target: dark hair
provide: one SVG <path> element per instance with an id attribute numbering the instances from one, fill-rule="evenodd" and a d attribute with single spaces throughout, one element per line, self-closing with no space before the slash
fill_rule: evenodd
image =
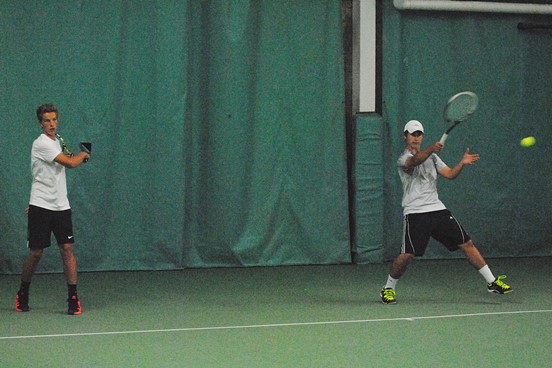
<path id="1" fill-rule="evenodd" d="M 57 108 L 54 104 L 48 103 L 50 104 L 44 104 L 38 107 L 36 111 L 36 115 L 39 122 L 39 123 L 42 122 L 42 117 L 44 113 L 46 113 L 55 112 L 57 116 L 58 112 Z"/>

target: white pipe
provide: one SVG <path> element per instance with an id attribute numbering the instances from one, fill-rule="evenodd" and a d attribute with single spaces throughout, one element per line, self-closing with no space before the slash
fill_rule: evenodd
<path id="1" fill-rule="evenodd" d="M 536 14 L 552 14 L 552 5 L 540 4 L 528 4 L 530 3 L 519 4 L 499 2 L 469 1 L 439 0 L 394 0 L 393 2 L 396 9 L 403 10 L 419 10 L 442 11 L 482 12 L 511 13 Z"/>

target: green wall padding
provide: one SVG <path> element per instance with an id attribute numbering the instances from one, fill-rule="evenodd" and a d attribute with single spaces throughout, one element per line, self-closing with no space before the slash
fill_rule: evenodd
<path id="1" fill-rule="evenodd" d="M 353 262 L 358 263 L 381 262 L 383 255 L 384 203 L 384 152 L 383 145 L 384 141 L 383 120 L 378 114 L 363 114 L 355 116 L 355 163 L 354 172 L 355 194 L 355 212 L 354 216 L 356 233 L 353 249 Z"/>

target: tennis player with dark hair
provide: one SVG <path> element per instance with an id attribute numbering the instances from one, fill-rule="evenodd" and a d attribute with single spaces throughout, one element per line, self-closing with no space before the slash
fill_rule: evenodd
<path id="1" fill-rule="evenodd" d="M 65 168 L 74 168 L 82 164 L 90 155 L 84 151 L 76 155 L 66 155 L 56 135 L 58 126 L 58 110 L 52 103 L 39 106 L 36 113 L 42 133 L 33 143 L 31 153 L 32 184 L 28 212 L 28 244 L 29 252 L 23 263 L 20 288 L 16 295 L 16 312 L 29 312 L 29 289 L 32 277 L 45 249 L 50 246 L 52 232 L 57 241 L 63 263 L 63 267 L 68 286 L 68 315 L 78 315 L 82 313 L 82 307 L 77 295 L 77 261 L 73 251 L 74 236 L 73 236 L 71 211 L 67 195 Z"/>
<path id="2" fill-rule="evenodd" d="M 402 205 L 404 210 L 404 230 L 401 254 L 396 257 L 392 264 L 386 285 L 382 288 L 380 293 L 381 301 L 386 304 L 393 304 L 397 303 L 395 288 L 398 281 L 414 258 L 423 255 L 431 237 L 440 242 L 450 251 L 455 251 L 459 249 L 464 253 L 469 263 L 486 279 L 488 292 L 503 294 L 511 292 L 512 288 L 501 280 L 506 276 L 495 277 L 484 259 L 465 230 L 440 200 L 437 191 L 437 179 L 439 174 L 448 179 L 455 179 L 461 172 L 465 165 L 471 165 L 479 159 L 479 155 L 470 153 L 467 148 L 461 161 L 451 169 L 435 154 L 443 149 L 443 144 L 438 142 L 422 150 L 421 146 L 424 138 L 424 128 L 418 120 L 411 120 L 404 126 L 405 149 L 398 159 L 399 174 L 403 187 Z"/>

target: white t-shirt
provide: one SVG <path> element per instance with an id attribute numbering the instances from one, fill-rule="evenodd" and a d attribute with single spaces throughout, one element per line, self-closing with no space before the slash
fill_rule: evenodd
<path id="1" fill-rule="evenodd" d="M 65 167 L 53 160 L 63 151 L 58 140 L 53 140 L 44 134 L 42 134 L 33 142 L 31 156 L 32 183 L 30 199 L 30 205 L 31 205 L 55 211 L 60 211 L 70 209 L 67 193 Z"/>
<path id="2" fill-rule="evenodd" d="M 414 156 L 407 148 L 401 155 L 397 162 L 399 169 L 399 174 L 403 187 L 403 192 L 402 205 L 404 209 L 404 215 L 415 213 L 422 213 L 436 211 L 446 209 L 445 205 L 439 200 L 437 189 L 437 184 L 438 172 L 447 165 L 435 154 L 431 154 L 429 158 L 420 165 L 413 167 L 405 167 L 408 158 Z"/>

